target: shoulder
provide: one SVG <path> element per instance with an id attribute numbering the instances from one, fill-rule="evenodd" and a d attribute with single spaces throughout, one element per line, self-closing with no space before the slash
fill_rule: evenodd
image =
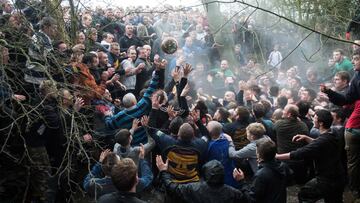
<path id="1" fill-rule="evenodd" d="M 117 203 L 117 193 L 115 192 L 112 193 L 103 195 L 99 198 L 98 202 L 101 203 Z"/>

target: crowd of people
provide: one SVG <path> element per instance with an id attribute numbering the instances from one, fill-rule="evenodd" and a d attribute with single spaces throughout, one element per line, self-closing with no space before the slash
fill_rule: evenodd
<path id="1" fill-rule="evenodd" d="M 0 155 L 1 163 L 0 200 L 12 202 L 75 202 L 87 200 L 93 202 L 236 202 L 287 202 L 287 187 L 296 184 L 300 186 L 298 202 L 315 202 L 323 198 L 325 202 L 342 202 L 346 187 L 355 199 L 360 200 L 360 75 L 360 48 L 354 45 L 350 57 L 341 49 L 335 49 L 326 69 L 327 75 L 322 77 L 317 68 L 308 68 L 302 77 L 300 64 L 283 63 L 282 48 L 277 42 L 268 47 L 266 63 L 257 62 L 254 41 L 256 21 L 252 18 L 242 18 L 232 26 L 231 39 L 234 43 L 231 57 L 223 54 L 225 46 L 215 40 L 205 13 L 194 9 L 182 9 L 159 13 L 145 12 L 151 8 L 138 8 L 133 12 L 119 8 L 98 8 L 94 11 L 84 10 L 78 13 L 76 39 L 66 40 L 58 31 L 61 24 L 52 17 L 42 15 L 34 8 L 18 1 L 14 4 L 1 0 L 1 63 L 0 76 L 1 148 Z M 177 39 L 178 50 L 170 55 L 161 44 L 170 37 Z M 64 29 L 70 32 L 74 26 L 67 8 L 63 8 Z"/>

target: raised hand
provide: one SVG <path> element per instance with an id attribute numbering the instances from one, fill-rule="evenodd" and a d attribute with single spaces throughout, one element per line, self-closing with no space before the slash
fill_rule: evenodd
<path id="1" fill-rule="evenodd" d="M 107 155 L 111 152 L 110 149 L 105 149 L 107 150 L 102 151 L 99 158 L 99 162 L 102 163 L 102 162 Z"/>
<path id="2" fill-rule="evenodd" d="M 134 120 L 133 118 L 132 127 L 131 129 L 133 129 L 133 131 L 136 131 L 139 127 L 140 120 L 135 118 Z"/>
<path id="3" fill-rule="evenodd" d="M 170 120 L 171 119 L 172 119 L 176 117 L 177 115 L 176 111 L 175 111 L 173 106 L 169 105 L 166 110 L 167 110 L 167 112 Z"/>
<path id="4" fill-rule="evenodd" d="M 328 89 L 325 84 L 320 84 L 320 91 L 325 93 L 329 90 Z"/>
<path id="5" fill-rule="evenodd" d="M 140 63 L 136 68 L 135 74 L 136 73 L 137 74 L 143 71 L 145 67 L 145 63 Z"/>
<path id="6" fill-rule="evenodd" d="M 80 97 L 76 97 L 75 102 L 73 107 L 76 112 L 78 112 L 84 105 L 84 100 Z"/>
<path id="7" fill-rule="evenodd" d="M 26 96 L 17 94 L 14 94 L 12 97 L 13 99 L 19 102 L 26 100 Z"/>
<path id="8" fill-rule="evenodd" d="M 236 181 L 240 181 L 244 179 L 245 176 L 244 175 L 243 171 L 240 169 L 236 169 L 236 167 L 233 171 L 233 176 Z"/>
<path id="9" fill-rule="evenodd" d="M 193 70 L 191 64 L 186 63 L 183 71 L 184 73 L 184 77 L 188 77 L 189 73 Z"/>
<path id="10" fill-rule="evenodd" d="M 172 74 L 171 74 L 175 82 L 176 82 L 180 81 L 181 75 L 181 73 L 180 68 L 176 67 L 172 72 Z"/>
<path id="11" fill-rule="evenodd" d="M 148 126 L 149 121 L 149 117 L 145 115 L 141 118 L 141 125 L 144 127 Z"/>
<path id="12" fill-rule="evenodd" d="M 160 60 L 160 57 L 154 57 L 154 63 L 156 67 L 157 70 L 164 69 L 165 69 L 165 68 L 167 65 L 167 60 L 164 59 Z"/>
<path id="13" fill-rule="evenodd" d="M 165 164 L 161 156 L 159 155 L 157 155 L 156 158 L 156 164 L 160 172 L 161 171 L 166 171 L 168 168 L 168 160 L 166 160 Z"/>

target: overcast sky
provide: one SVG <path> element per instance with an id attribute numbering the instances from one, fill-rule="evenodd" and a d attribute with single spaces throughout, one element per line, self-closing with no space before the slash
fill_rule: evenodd
<path id="1" fill-rule="evenodd" d="M 132 6 L 140 6 L 140 5 L 144 6 L 148 5 L 151 7 L 155 7 L 167 4 L 175 6 L 180 5 L 185 6 L 189 6 L 196 5 L 200 3 L 200 0 L 145 0 L 97 0 L 90 0 L 90 3 L 93 5 L 90 7 L 94 7 L 98 5 L 103 6 L 109 6 L 109 5 L 125 7 Z"/>

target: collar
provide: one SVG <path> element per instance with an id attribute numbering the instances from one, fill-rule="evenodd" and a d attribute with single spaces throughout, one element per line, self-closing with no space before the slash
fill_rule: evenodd
<path id="1" fill-rule="evenodd" d="M 46 33 L 41 30 L 39 30 L 39 34 L 40 33 L 43 35 L 49 40 L 50 44 L 52 44 L 52 40 L 51 39 Z"/>

